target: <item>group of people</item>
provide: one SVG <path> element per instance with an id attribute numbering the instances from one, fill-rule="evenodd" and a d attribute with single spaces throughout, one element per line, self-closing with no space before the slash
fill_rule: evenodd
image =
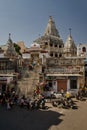
<path id="1" fill-rule="evenodd" d="M 21 107 L 25 107 L 29 109 L 37 109 L 42 108 L 42 109 L 46 107 L 45 105 L 46 101 L 44 96 L 42 95 L 38 96 L 40 95 L 35 92 L 37 91 L 34 91 L 34 96 L 32 96 L 32 99 L 28 98 L 27 99 L 24 95 L 22 96 L 18 96 L 15 91 L 9 92 L 11 91 L 6 91 L 8 92 L 0 93 L 0 103 L 2 106 L 6 106 L 7 110 L 10 110 L 13 106 L 17 105 Z M 62 88 L 60 92 L 61 93 L 61 97 L 64 97 L 61 99 L 65 99 L 63 101 L 71 101 L 71 95 L 69 91 L 67 91 L 65 92 Z M 87 89 L 85 88 L 79 88 L 78 92 L 76 96 L 76 98 L 80 100 L 80 98 L 81 100 L 83 96 L 87 96 Z M 66 102 L 62 102 L 64 103 Z"/>
<path id="2" fill-rule="evenodd" d="M 79 100 L 83 100 L 83 97 L 87 97 L 87 87 L 80 87 L 76 96 L 77 99 Z"/>
<path id="3" fill-rule="evenodd" d="M 3 93 L 0 93 L 0 103 L 2 106 L 6 106 L 8 108 L 6 109 L 11 109 L 14 103 L 15 104 L 16 104 L 18 99 L 18 95 L 14 93 L 16 92 L 15 91 L 11 92 L 9 91 L 7 91 Z"/>
<path id="4" fill-rule="evenodd" d="M 75 108 L 75 105 L 71 97 L 71 95 L 69 91 L 64 92 L 64 90 L 62 88 L 60 92 L 61 96 L 58 96 L 60 97 L 56 99 L 58 100 L 53 100 L 52 103 L 53 106 L 56 107 L 69 108 Z"/>
<path id="5" fill-rule="evenodd" d="M 65 91 L 62 89 L 61 88 L 60 94 L 61 92 L 61 97 L 58 98 L 58 100 L 52 102 L 52 105 L 57 107 L 60 106 L 64 108 L 67 108 L 65 107 L 70 108 L 75 108 L 73 109 L 77 108 L 77 107 L 74 102 L 72 98 L 72 93 L 71 95 L 70 91 L 63 92 Z M 75 98 L 82 101 L 84 100 L 84 97 L 87 97 L 87 88 L 85 87 L 81 87 L 77 90 L 79 91 L 75 94 L 74 95 Z"/>
<path id="6" fill-rule="evenodd" d="M 11 92 L 8 92 L 0 93 L 0 104 L 1 106 L 5 106 L 7 109 L 8 110 L 12 109 L 14 106 L 18 106 L 22 108 L 26 108 L 25 107 L 31 110 L 32 109 L 40 109 L 38 108 L 44 109 L 45 107 L 45 99 L 43 95 L 42 97 L 42 95 L 37 98 L 34 99 L 33 97 L 31 98 L 26 98 L 23 94 L 22 96 L 18 96 L 15 92 L 15 91 Z"/>

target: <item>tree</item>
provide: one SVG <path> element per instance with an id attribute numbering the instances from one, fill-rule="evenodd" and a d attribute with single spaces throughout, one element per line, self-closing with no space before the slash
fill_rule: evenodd
<path id="1" fill-rule="evenodd" d="M 18 46 L 15 42 L 14 45 L 16 52 L 20 55 L 22 55 L 20 51 L 21 50 L 20 46 Z"/>

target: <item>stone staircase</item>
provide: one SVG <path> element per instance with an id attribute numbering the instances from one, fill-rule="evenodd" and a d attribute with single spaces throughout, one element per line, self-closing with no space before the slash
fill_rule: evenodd
<path id="1" fill-rule="evenodd" d="M 20 95 L 26 95 L 24 96 L 29 97 L 33 96 L 33 92 L 35 87 L 36 87 L 36 83 L 37 85 L 39 81 L 39 70 L 38 69 L 40 68 L 37 68 L 32 71 L 24 71 L 23 69 L 23 74 L 24 72 L 23 77 L 22 79 L 18 81 L 18 88 L 17 93 Z"/>

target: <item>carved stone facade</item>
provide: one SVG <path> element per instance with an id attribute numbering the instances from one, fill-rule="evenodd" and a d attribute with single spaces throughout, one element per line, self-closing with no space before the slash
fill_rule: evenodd
<path id="1" fill-rule="evenodd" d="M 18 70 L 19 63 L 18 65 L 19 59 L 18 60 L 19 56 L 18 56 L 14 46 L 13 40 L 12 42 L 11 38 L 9 33 L 9 38 L 6 44 L 7 45 L 1 46 L 0 51 L 0 92 L 4 92 L 3 93 L 9 88 L 10 89 L 15 88 L 16 90 L 16 86 L 17 87 L 15 83 L 17 83 L 18 77 L 18 72 L 17 74 Z"/>
<path id="2" fill-rule="evenodd" d="M 81 86 L 84 86 L 85 81 L 84 80 L 84 62 L 83 58 L 71 57 L 73 58 L 69 58 L 55 59 L 47 59 L 47 67 L 45 71 L 46 71 L 46 80 L 48 80 L 49 81 L 51 77 L 51 81 L 50 82 L 52 83 L 52 87 L 55 81 L 57 85 L 56 87 L 56 91 L 60 91 L 60 90 L 62 87 L 65 91 L 71 89 L 77 89 Z M 61 82 L 59 85 L 58 81 L 61 80 Z M 71 83 L 73 79 L 73 83 L 71 85 Z M 65 86 L 64 84 L 65 81 Z M 75 79 L 75 83 L 74 81 Z"/>
<path id="3" fill-rule="evenodd" d="M 67 39 L 64 45 L 63 40 L 62 40 L 57 29 L 56 28 L 55 23 L 52 18 L 53 17 L 50 17 L 46 28 L 43 36 L 42 36 L 35 40 L 31 47 L 26 49 L 22 56 L 23 56 L 24 67 L 31 65 L 35 66 L 34 67 L 33 73 L 30 73 L 30 77 L 34 77 L 32 78 L 34 79 L 28 78 L 26 83 L 29 84 L 29 83 L 32 85 L 28 86 L 27 84 L 26 89 L 29 91 L 26 91 L 26 95 L 30 90 L 32 92 L 33 87 L 39 82 L 46 82 L 48 91 L 52 90 L 56 92 L 58 92 L 63 88 L 65 91 L 70 90 L 78 90 L 79 87 L 83 87 L 85 84 L 85 76 L 84 61 L 84 57 L 79 57 L 77 54 L 77 48 L 71 35 L 71 32 Z M 21 86 L 23 85 L 21 83 L 20 89 L 23 88 L 21 89 L 25 90 L 25 86 Z M 39 80 L 34 80 L 37 78 Z M 37 73 L 37 77 L 36 75 Z"/>
<path id="4" fill-rule="evenodd" d="M 84 86 L 85 82 L 84 60 L 83 56 L 82 58 L 77 56 L 77 48 L 71 35 L 71 32 L 67 39 L 65 45 L 61 39 L 59 33 L 56 28 L 55 24 L 52 18 L 53 17 L 50 17 L 45 31 L 44 35 L 39 38 L 36 40 L 34 41 L 40 44 L 40 47 L 46 49 L 44 50 L 48 50 L 49 58 L 46 59 L 45 72 L 45 77 L 44 77 L 47 82 L 50 89 L 55 89 L 53 90 L 57 92 L 60 91 L 62 87 L 65 91 L 70 89 L 74 89 L 77 90 L 80 86 Z"/>

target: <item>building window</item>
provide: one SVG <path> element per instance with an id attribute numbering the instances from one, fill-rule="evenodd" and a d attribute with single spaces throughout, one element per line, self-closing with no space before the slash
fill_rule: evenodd
<path id="1" fill-rule="evenodd" d="M 55 57 L 58 57 L 58 54 L 56 52 Z"/>
<path id="2" fill-rule="evenodd" d="M 50 56 L 53 57 L 53 53 L 50 53 Z"/>
<path id="3" fill-rule="evenodd" d="M 62 57 L 62 54 L 59 54 L 59 57 Z"/>
<path id="4" fill-rule="evenodd" d="M 77 80 L 75 79 L 71 79 L 70 82 L 70 89 L 77 89 Z"/>
<path id="5" fill-rule="evenodd" d="M 59 49 L 60 48 L 63 46 L 59 45 Z"/>
<path id="6" fill-rule="evenodd" d="M 45 41 L 45 45 L 48 45 L 47 41 L 46 43 Z"/>
<path id="7" fill-rule="evenodd" d="M 57 44 L 55 44 L 55 47 L 57 47 Z"/>
<path id="8" fill-rule="evenodd" d="M 53 45 L 51 42 L 50 44 L 51 48 Z"/>
<path id="9" fill-rule="evenodd" d="M 82 50 L 84 52 L 86 52 L 86 47 L 83 47 Z"/>
<path id="10" fill-rule="evenodd" d="M 52 87 L 52 82 L 48 82 L 49 89 L 50 88 Z"/>

